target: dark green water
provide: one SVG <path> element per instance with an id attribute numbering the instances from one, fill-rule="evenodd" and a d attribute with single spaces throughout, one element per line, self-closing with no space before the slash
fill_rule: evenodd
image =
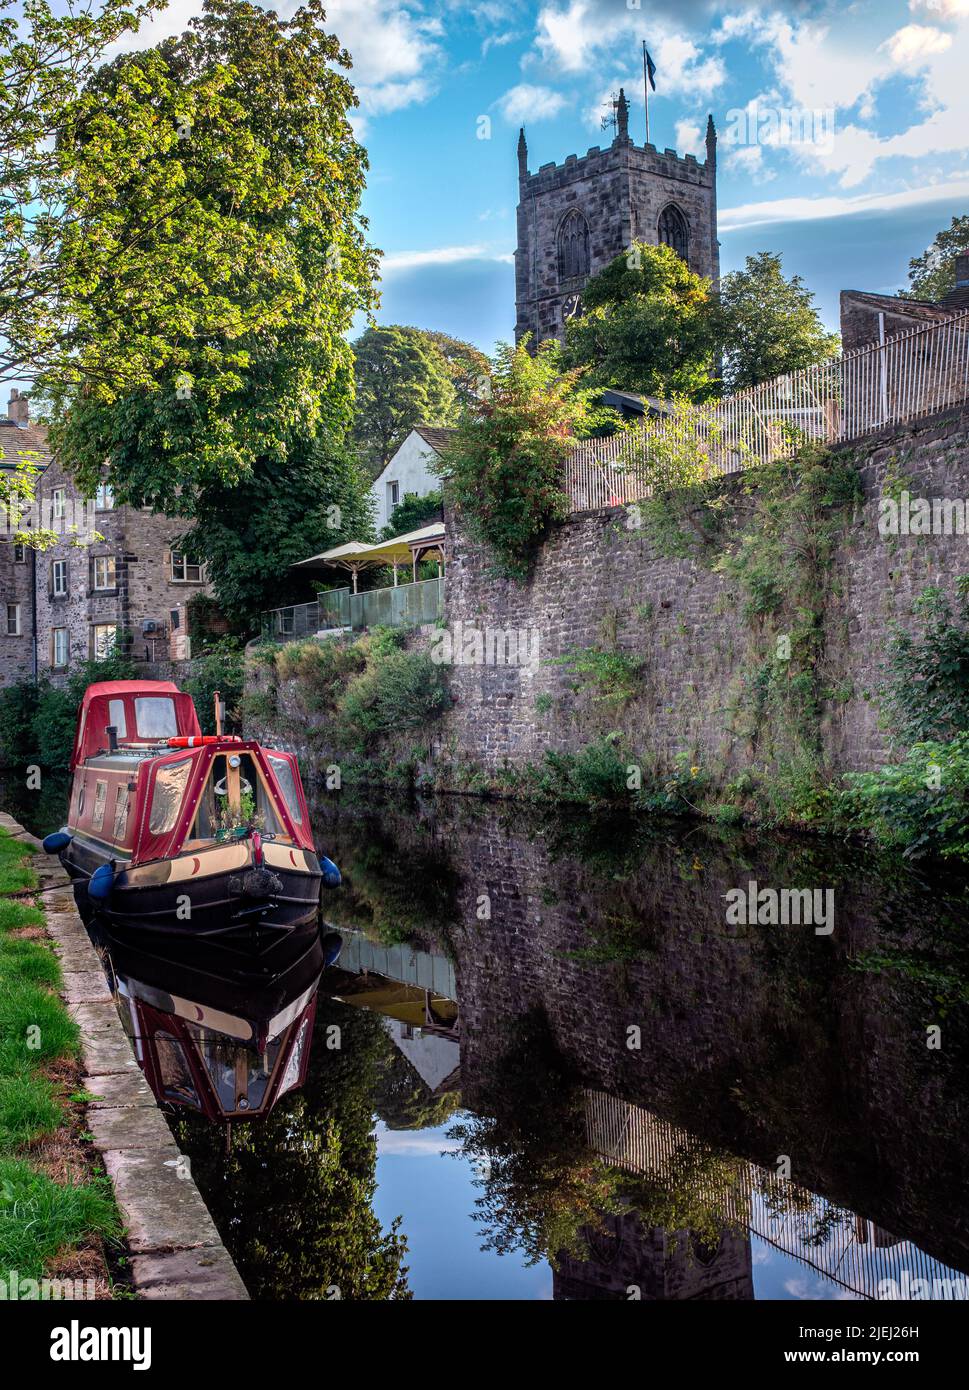
<path id="1" fill-rule="evenodd" d="M 317 842 L 343 869 L 345 885 L 325 898 L 324 929 L 343 938 L 339 962 L 321 970 L 266 961 L 240 985 L 229 967 L 206 974 L 197 959 L 118 949 L 114 966 L 124 998 L 195 1002 L 184 1017 L 282 1018 L 293 1000 L 315 999 L 315 1022 L 304 1074 L 263 1113 L 228 1123 L 169 1100 L 172 1124 L 225 1240 L 255 1298 L 574 1298 L 729 1299 L 964 1295 L 969 1258 L 968 942 L 965 879 L 912 870 L 856 849 L 670 825 L 541 814 L 458 799 L 380 804 L 342 799 L 313 806 Z M 822 925 L 729 922 L 728 893 L 757 888 L 831 891 L 834 918 Z M 223 1042 L 214 1062 L 208 1070 L 235 1089 L 253 1083 L 273 1046 Z M 52 795 L 19 806 L 8 785 L 4 804 L 43 830 L 58 822 Z"/>

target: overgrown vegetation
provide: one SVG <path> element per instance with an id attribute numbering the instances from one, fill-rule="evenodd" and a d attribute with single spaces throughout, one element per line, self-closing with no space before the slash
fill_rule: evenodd
<path id="1" fill-rule="evenodd" d="M 562 468 L 577 439 L 589 434 L 606 417 L 590 405 L 591 391 L 579 388 L 582 369 L 562 370 L 558 345 L 552 341 L 542 342 L 533 356 L 525 339 L 516 347 L 501 347 L 485 391 L 470 405 L 439 464 L 452 504 L 462 513 L 471 534 L 488 546 L 501 573 L 519 579 L 525 578 L 534 552 L 552 523 L 566 517 L 571 503 L 562 488 Z"/>
<path id="2" fill-rule="evenodd" d="M 4 765 L 21 767 L 35 764 L 49 768 L 64 768 L 68 766 L 82 697 L 89 684 L 99 681 L 133 679 L 137 674 L 137 668 L 125 656 L 117 655 L 98 661 L 88 661 L 73 670 L 64 686 L 55 686 L 48 680 L 16 683 L 0 691 L 0 760 Z"/>

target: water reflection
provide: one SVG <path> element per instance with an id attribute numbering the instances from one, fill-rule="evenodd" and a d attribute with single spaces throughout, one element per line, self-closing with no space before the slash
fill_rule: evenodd
<path id="1" fill-rule="evenodd" d="M 344 871 L 344 888 L 326 897 L 327 929 L 343 938 L 339 961 L 324 967 L 318 944 L 246 981 L 115 949 L 111 960 L 153 1084 L 170 1105 L 177 1137 L 252 1294 L 265 1298 L 395 1298 L 430 1295 L 684 1298 L 962 1296 L 969 1255 L 966 1147 L 969 971 L 965 883 L 934 874 L 929 879 L 855 849 L 623 823 L 613 825 L 450 801 L 375 808 L 343 800 L 314 808 L 318 833 Z M 727 925 L 724 894 L 748 883 L 835 888 L 836 930 Z M 387 1165 L 406 1149 L 426 1166 L 421 1193 Z M 542 1286 L 524 1281 L 527 1267 L 549 1272 Z M 242 1097 L 256 1123 L 237 1125 Z M 940 1028 L 941 1048 L 927 1046 L 928 1028 Z"/>

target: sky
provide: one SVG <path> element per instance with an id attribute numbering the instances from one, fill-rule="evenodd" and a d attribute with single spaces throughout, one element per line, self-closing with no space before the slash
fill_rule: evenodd
<path id="1" fill-rule="evenodd" d="M 641 43 L 645 39 L 656 67 L 656 90 L 649 99 L 652 142 L 701 157 L 707 113 L 712 113 L 721 137 L 718 188 L 723 270 L 741 267 L 746 256 L 765 249 L 781 253 L 787 274 L 799 273 L 813 290 L 826 325 L 837 328 L 839 290 L 853 288 L 892 293 L 906 285 L 908 263 L 954 215 L 969 211 L 969 0 L 786 0 L 726 0 L 479 0 L 330 0 L 326 24 L 350 51 L 360 107 L 353 120 L 371 163 L 365 206 L 372 242 L 383 251 L 381 321 L 411 323 L 452 333 L 486 349 L 513 336 L 517 128 L 525 124 L 531 170 L 610 140 L 600 123 L 620 85 L 632 103 L 630 131 L 636 141 L 645 140 Z M 195 8 L 194 0 L 176 0 L 138 43 L 182 28 Z"/>
<path id="2" fill-rule="evenodd" d="M 630 132 L 638 142 L 644 139 L 642 39 L 656 64 L 656 91 L 650 95 L 651 141 L 702 158 L 707 113 L 712 113 L 720 135 L 718 182 L 722 270 L 729 271 L 760 250 L 780 252 L 786 273 L 802 275 L 828 328 L 838 328 L 838 296 L 844 287 L 891 294 L 906 285 L 908 264 L 956 214 L 969 213 L 969 0 L 752 0 L 349 0 L 330 0 L 326 22 L 354 58 L 350 76 L 361 100 L 353 121 L 371 161 L 364 207 L 371 241 L 383 251 L 379 320 L 446 331 L 488 350 L 513 337 L 517 129 L 525 124 L 531 170 L 612 139 L 600 123 L 620 85 L 631 101 Z M 142 47 L 185 28 L 199 0 L 176 0 L 125 47 Z"/>

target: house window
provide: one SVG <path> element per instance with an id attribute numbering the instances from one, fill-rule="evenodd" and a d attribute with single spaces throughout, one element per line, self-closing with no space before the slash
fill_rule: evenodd
<path id="1" fill-rule="evenodd" d="M 66 560 L 56 560 L 51 562 L 51 592 L 53 597 L 59 597 L 66 596 L 68 592 L 68 566 Z"/>
<path id="2" fill-rule="evenodd" d="M 8 636 L 21 635 L 21 605 L 17 604 L 6 604 L 6 632 Z"/>
<path id="3" fill-rule="evenodd" d="M 203 565 L 191 561 L 182 552 L 171 552 L 171 581 L 178 583 L 203 583 Z"/>
<path id="4" fill-rule="evenodd" d="M 91 626 L 91 655 L 93 660 L 104 660 L 114 652 L 117 636 L 117 626 L 113 624 L 101 624 Z"/>
<path id="5" fill-rule="evenodd" d="M 113 509 L 113 493 L 110 485 L 106 482 L 101 482 L 97 488 L 95 501 L 96 509 L 100 511 L 109 510 Z"/>
<path id="6" fill-rule="evenodd" d="M 16 563 L 25 563 L 26 557 L 26 546 L 23 544 L 13 544 L 13 561 Z"/>
<path id="7" fill-rule="evenodd" d="M 68 629 L 64 627 L 52 628 L 52 666 L 56 668 L 66 668 L 69 660 L 69 646 Z"/>
<path id="8" fill-rule="evenodd" d="M 63 521 L 66 514 L 66 489 L 61 487 L 53 489 L 52 494 L 52 517 L 54 522 Z"/>
<path id="9" fill-rule="evenodd" d="M 387 497 L 388 515 L 399 503 L 399 481 L 391 481 L 387 483 Z"/>
<path id="10" fill-rule="evenodd" d="M 116 588 L 116 560 L 114 556 L 99 556 L 94 558 L 93 567 L 94 582 L 93 586 L 95 590 L 107 590 Z"/>

